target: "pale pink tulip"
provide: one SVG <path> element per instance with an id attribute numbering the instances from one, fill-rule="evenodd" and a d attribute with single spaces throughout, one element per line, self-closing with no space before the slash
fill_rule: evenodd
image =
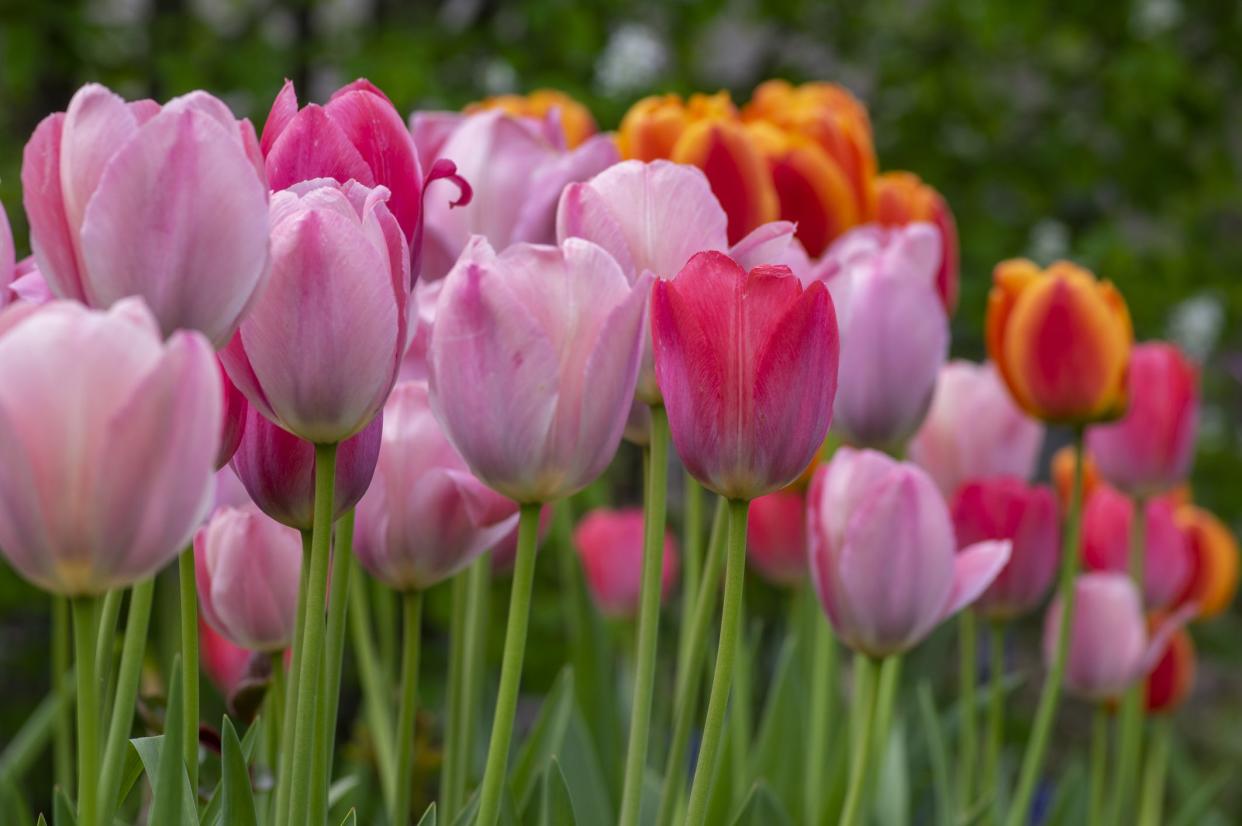
<path id="1" fill-rule="evenodd" d="M 632 618 L 637 614 L 642 582 L 644 535 L 644 514 L 642 508 L 611 509 L 601 508 L 589 512 L 578 524 L 573 533 L 573 542 L 582 561 L 586 581 L 597 608 L 605 616 L 616 618 Z M 665 531 L 661 585 L 661 600 L 666 599 L 677 580 L 679 565 L 677 542 Z"/>

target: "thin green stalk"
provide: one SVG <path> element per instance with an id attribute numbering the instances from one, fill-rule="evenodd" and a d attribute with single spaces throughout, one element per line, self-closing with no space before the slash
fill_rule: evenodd
<path id="1" fill-rule="evenodd" d="M 1038 776 L 1042 769 L 1048 742 L 1063 686 L 1074 607 L 1074 582 L 1078 570 L 1083 490 L 1083 429 L 1080 425 L 1074 432 L 1074 470 L 1069 512 L 1066 522 L 1058 589 L 1062 608 L 1062 614 L 1053 663 L 1046 676 L 1031 733 L 1024 755 L 1014 796 L 1011 801 L 1006 821 L 1007 826 L 1024 826 L 1028 819 L 1031 800 Z"/>
<path id="2" fill-rule="evenodd" d="M 183 740 L 184 756 L 191 789 L 197 798 L 198 780 L 199 719 L 199 649 L 194 551 L 192 543 L 181 553 L 178 562 L 180 613 L 182 686 L 183 696 Z"/>
<path id="3" fill-rule="evenodd" d="M 989 660 L 990 688 L 988 704 L 987 735 L 982 778 L 983 793 L 990 801 L 988 823 L 997 823 L 1000 819 L 999 765 L 1003 746 L 1005 705 L 1004 688 L 1005 666 L 1005 641 L 1006 627 L 1004 621 L 995 621 L 990 628 L 990 656 Z"/>
<path id="4" fill-rule="evenodd" d="M 1162 822 L 1162 813 L 1171 735 L 1169 719 L 1161 718 L 1153 721 L 1152 734 L 1145 767 L 1142 785 L 1142 801 L 1138 821 L 1139 826 L 1159 826 Z"/>
<path id="5" fill-rule="evenodd" d="M 360 575 L 351 578 L 350 587 L 352 593 L 348 608 L 353 652 L 358 671 L 367 722 L 374 745 L 381 790 L 386 810 L 392 811 L 395 804 L 395 747 L 390 707 L 391 701 L 387 672 L 378 662 L 367 606 L 367 581 Z"/>
<path id="6" fill-rule="evenodd" d="M 292 643 L 292 652 L 281 724 L 280 759 L 278 770 L 272 822 L 275 826 L 284 826 L 287 819 L 291 789 L 292 762 L 290 758 L 293 752 L 302 654 L 302 642 L 305 626 L 305 610 L 308 586 L 311 551 L 311 532 L 301 531 L 303 550 L 296 618 Z"/>
<path id="7" fill-rule="evenodd" d="M 860 653 L 855 655 L 855 701 L 858 705 L 853 743 L 853 753 L 849 786 L 839 826 L 857 826 L 862 816 L 867 778 L 872 761 L 871 750 L 876 739 L 875 733 L 880 684 L 878 673 L 882 664 Z"/>
<path id="8" fill-rule="evenodd" d="M 804 780 L 804 814 L 806 826 L 817 826 L 822 822 L 830 740 L 831 710 L 833 705 L 837 659 L 836 644 L 829 624 L 818 604 L 818 600 L 811 585 L 806 583 L 798 598 L 807 605 L 803 612 L 809 615 L 812 626 L 811 644 L 811 662 L 810 707 L 808 741 Z"/>
<path id="9" fill-rule="evenodd" d="M 283 650 L 270 653 L 271 676 L 264 703 L 263 714 L 268 753 L 269 768 L 273 776 L 276 776 L 281 759 L 280 747 L 281 743 L 281 726 L 286 696 L 286 676 Z"/>
<path id="10" fill-rule="evenodd" d="M 370 601 L 375 613 L 376 636 L 380 656 L 379 661 L 385 672 L 386 681 L 390 684 L 396 680 L 398 676 L 395 672 L 399 656 L 397 639 L 398 625 L 398 600 L 395 592 L 377 580 L 372 580 L 371 587 Z"/>
<path id="11" fill-rule="evenodd" d="M 744 581 L 747 518 L 749 501 L 731 500 L 729 504 L 729 521 L 724 595 L 717 655 L 699 755 L 692 784 L 686 822 L 687 826 L 702 826 L 706 819 L 712 773 L 717 757 L 733 674 L 733 666 L 740 634 L 741 607 Z"/>
<path id="12" fill-rule="evenodd" d="M 501 675 L 491 737 L 481 790 L 477 826 L 495 826 L 498 818 L 517 703 L 526 642 L 530 603 L 534 575 L 540 505 L 536 503 L 521 505 L 517 551 L 512 583 Z"/>
<path id="13" fill-rule="evenodd" d="M 872 766 L 869 771 L 865 791 L 867 800 L 872 798 L 870 784 L 879 776 L 889 742 L 903 662 L 903 656 L 893 655 L 885 658 L 880 666 L 878 679 L 879 683 L 873 728 L 875 741 L 872 746 Z"/>
<path id="14" fill-rule="evenodd" d="M 738 653 L 735 658 L 734 675 L 728 712 L 731 766 L 731 806 L 740 803 L 743 795 L 747 792 L 747 772 L 750 749 L 750 733 L 752 729 L 750 679 L 750 652 L 746 637 L 745 601 L 744 594 L 739 611 L 739 627 L 743 630 Z"/>
<path id="15" fill-rule="evenodd" d="M 639 612 L 635 678 L 628 747 L 619 822 L 620 826 L 637 826 L 643 782 L 646 771 L 652 697 L 654 689 L 663 573 L 666 515 L 668 427 L 667 415 L 663 405 L 651 406 L 651 418 L 642 574 Z"/>
<path id="16" fill-rule="evenodd" d="M 976 695 L 977 669 L 977 622 L 974 612 L 968 608 L 959 614 L 959 691 L 961 715 L 961 724 L 957 755 L 957 809 L 960 817 L 970 810 L 973 805 L 974 785 L 974 773 L 978 755 Z"/>
<path id="17" fill-rule="evenodd" d="M 456 790 L 462 783 L 458 778 L 460 763 L 458 754 L 465 746 L 462 740 L 461 731 L 468 705 L 463 689 L 465 661 L 465 631 L 469 570 L 463 570 L 454 576 L 451 585 L 451 613 L 449 635 L 449 665 L 447 681 L 445 718 L 446 722 L 439 799 L 438 815 L 443 816 L 446 822 L 451 824 L 455 816 L 456 806 Z"/>
<path id="18" fill-rule="evenodd" d="M 107 592 L 103 599 L 98 634 L 96 640 L 96 667 L 98 672 L 96 676 L 97 683 L 104 693 L 101 698 L 104 704 L 101 708 L 106 716 L 100 721 L 107 725 L 107 693 L 112 684 L 112 670 L 115 647 L 116 630 L 121 608 L 124 601 L 125 589 L 118 588 Z"/>
<path id="19" fill-rule="evenodd" d="M 1117 769 L 1109 805 L 1107 823 L 1116 825 L 1126 821 L 1127 809 L 1134 801 L 1134 787 L 1141 762 L 1143 716 L 1144 680 L 1140 679 L 1125 692 L 1120 708 L 1117 750 Z M 1137 496 L 1133 502 L 1128 565 L 1129 574 L 1142 600 L 1144 595 L 1145 543 L 1145 500 Z"/>
<path id="20" fill-rule="evenodd" d="M 683 533 L 681 612 L 678 630 L 678 652 L 682 650 L 687 643 L 692 624 L 691 620 L 702 574 L 703 558 L 703 487 L 688 473 L 684 474 L 684 516 Z"/>
<path id="21" fill-rule="evenodd" d="M 725 549 L 725 524 L 728 516 L 727 501 L 719 497 L 708 547 L 708 553 L 699 587 L 694 600 L 688 633 L 680 642 L 675 674 L 674 701 L 674 728 L 668 751 L 656 826 L 667 826 L 671 823 L 684 787 L 685 773 L 683 765 L 695 712 L 703 670 L 700 666 L 701 653 L 706 644 L 719 590 L 717 586 L 724 565 Z"/>
<path id="22" fill-rule="evenodd" d="M 316 748 L 330 748 L 328 744 L 318 742 L 316 721 L 317 705 L 322 701 L 325 625 L 324 616 L 334 497 L 335 465 L 337 446 L 333 445 L 316 445 L 315 490 L 311 556 L 308 576 L 300 668 L 297 689 L 297 705 L 290 782 L 288 826 L 300 826 L 310 823 L 308 816 L 311 804 L 325 778 L 314 776 L 311 769 Z"/>
<path id="23" fill-rule="evenodd" d="M 397 729 L 397 744 L 396 795 L 390 821 L 393 826 L 409 826 L 413 783 L 412 774 L 415 749 L 415 719 L 417 708 L 422 606 L 423 597 L 421 591 L 415 590 L 402 593 L 403 619 L 402 660 L 399 707 Z"/>
<path id="24" fill-rule="evenodd" d="M 1109 710 L 1102 704 L 1098 704 L 1094 712 L 1093 717 L 1090 762 L 1090 778 L 1088 818 L 1085 822 L 1089 824 L 1097 824 L 1102 822 L 1109 742 L 1108 732 L 1109 726 Z"/>
<path id="25" fill-rule="evenodd" d="M 465 635 L 465 654 L 463 688 L 466 706 L 463 712 L 462 747 L 457 755 L 459 784 L 455 791 L 455 807 L 460 807 L 466 800 L 475 758 L 475 725 L 481 705 L 486 670 L 487 637 L 491 572 L 489 555 L 475 562 L 469 570 Z"/>
<path id="26" fill-rule="evenodd" d="M 56 697 L 66 693 L 67 675 L 71 666 L 71 626 L 69 602 L 64 596 L 52 596 L 51 662 L 52 666 L 51 684 L 52 692 Z M 56 714 L 53 744 L 54 777 L 56 785 L 60 787 L 69 798 L 73 799 L 73 745 L 72 741 L 73 709 L 68 703 L 63 703 Z"/>
<path id="27" fill-rule="evenodd" d="M 149 623 L 154 597 L 155 581 L 153 577 L 134 586 L 131 595 L 115 695 L 103 757 L 100 784 L 100 823 L 110 823 L 117 807 L 121 772 L 128 747 L 147 642 Z"/>
<path id="28" fill-rule="evenodd" d="M 98 597 L 78 597 L 71 600 L 73 618 L 77 687 L 77 738 L 78 776 L 77 821 L 80 826 L 99 826 L 98 791 L 100 752 L 99 735 L 99 686 L 96 680 L 96 646 L 99 621 L 100 606 Z"/>

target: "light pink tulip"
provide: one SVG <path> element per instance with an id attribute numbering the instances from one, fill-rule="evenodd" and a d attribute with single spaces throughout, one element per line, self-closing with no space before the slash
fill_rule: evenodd
<path id="1" fill-rule="evenodd" d="M 98 594 L 130 585 L 156 573 L 183 548 L 211 505 L 214 461 L 220 436 L 222 397 L 218 372 L 209 343 L 198 332 L 178 331 L 164 343 L 157 323 L 140 299 L 127 299 L 107 311 L 94 311 L 72 302 L 53 302 L 36 309 L 14 305 L 4 313 L 23 315 L 0 336 L 0 502 L 0 548 L 19 573 L 43 589 L 70 596 Z"/>
<path id="2" fill-rule="evenodd" d="M 992 365 L 953 360 L 940 369 L 930 409 L 922 425 L 909 442 L 908 458 L 926 470 L 937 484 L 947 501 L 951 501 L 961 485 L 970 481 L 1002 476 L 1030 479 L 1035 471 L 1044 434 L 1043 425 L 1028 417 L 1015 404 Z"/>
<path id="3" fill-rule="evenodd" d="M 1193 461 L 1199 409 L 1197 370 L 1175 346 L 1161 341 L 1136 345 L 1132 350 L 1128 378 L 1129 407 L 1124 417 L 1116 423 L 1089 428 L 1087 435 L 1088 448 L 1102 478 L 1129 494 L 1147 496 L 1168 490 L 1186 481 Z"/>
<path id="4" fill-rule="evenodd" d="M 221 508 L 194 536 L 194 556 L 199 601 L 204 617 L 213 628 L 235 644 L 251 650 L 267 652 L 280 651 L 291 643 L 296 620 L 299 584 L 303 553 L 302 543 L 298 532 L 267 517 L 252 504 L 238 508 Z"/>
<path id="5" fill-rule="evenodd" d="M 939 235 L 931 225 L 918 223 L 894 229 L 866 226 L 848 232 L 833 244 L 817 271 L 830 290 L 837 309 L 841 339 L 841 363 L 834 422 L 848 443 L 860 446 L 883 448 L 900 447 L 917 430 L 929 408 L 938 374 L 947 357 L 949 341 L 948 318 L 934 286 L 941 255 Z"/>
<path id="6" fill-rule="evenodd" d="M 558 247 L 516 244 L 497 255 L 485 239 L 475 237 L 449 275 L 438 303 L 429 352 L 431 404 L 447 435 L 476 476 L 497 491 L 521 503 L 553 501 L 578 491 L 602 473 L 616 452 L 629 411 L 639 368 L 642 323 L 651 277 L 646 274 L 631 286 L 613 259 L 600 246 L 571 238 Z"/>
<path id="7" fill-rule="evenodd" d="M 1152 499 L 1145 504 L 1144 585 L 1146 607 L 1154 609 L 1166 607 L 1184 590 L 1192 574 L 1193 561 L 1187 538 L 1174 519 L 1172 504 L 1162 499 Z M 1134 504 L 1127 496 L 1102 483 L 1091 492 L 1084 509 L 1082 554 L 1086 569 L 1097 571 L 1127 572 L 1129 568 L 1131 533 L 1134 516 Z"/>
<path id="8" fill-rule="evenodd" d="M 435 280 L 447 274 L 473 235 L 483 235 L 497 250 L 519 242 L 548 244 L 556 242 L 556 209 L 562 190 L 571 182 L 585 180 L 617 162 L 619 155 L 610 136 L 594 135 L 572 150 L 567 150 L 556 112 L 541 120 L 512 116 L 498 109 L 463 115 L 427 112 L 414 113 L 410 124 L 421 161 L 426 169 L 437 159 L 452 159 L 459 175 L 469 181 L 474 199 L 455 209 L 447 201 L 431 200 L 425 205 L 422 277 Z"/>
<path id="9" fill-rule="evenodd" d="M 17 264 L 15 254 L 15 246 L 7 215 L 2 204 L 0 204 L 0 309 L 6 306 L 15 297 L 11 291 L 11 286 L 17 276 L 16 270 Z"/>
<path id="10" fill-rule="evenodd" d="M 644 534 L 644 515 L 641 508 L 611 509 L 601 508 L 589 512 L 574 529 L 573 541 L 582 561 L 586 580 L 597 608 L 605 616 L 616 618 L 633 618 L 637 613 L 642 581 Z M 677 581 L 679 564 L 677 543 L 666 531 L 664 539 L 663 565 L 661 575 L 661 600 L 665 599 Z"/>
<path id="11" fill-rule="evenodd" d="M 103 308 L 131 294 L 144 298 L 166 336 L 180 328 L 201 330 L 218 348 L 227 342 L 263 284 L 268 264 L 268 193 L 255 133 L 248 121 L 238 122 L 223 102 L 200 90 L 159 105 L 149 100 L 128 103 L 101 85 L 87 84 L 74 95 L 66 112 L 50 115 L 40 123 L 25 148 L 22 169 L 24 201 L 31 227 L 31 241 L 39 269 L 55 295 Z"/>
<path id="12" fill-rule="evenodd" d="M 747 556 L 752 567 L 766 580 L 778 586 L 793 586 L 805 581 L 807 574 L 806 502 L 803 493 L 794 490 L 786 489 L 752 500 L 748 513 Z"/>
<path id="13" fill-rule="evenodd" d="M 787 267 L 759 266 L 748 273 L 729 257 L 716 251 L 696 254 L 672 281 L 657 281 L 652 296 L 652 326 L 656 375 L 667 410 L 672 440 L 687 470 L 709 489 L 731 499 L 752 499 L 786 486 L 805 470 L 822 444 L 831 420 L 838 362 L 838 335 L 832 301 L 820 283 L 804 288 Z"/>
<path id="14" fill-rule="evenodd" d="M 39 270 L 33 254 L 20 261 L 16 264 L 13 274 L 13 280 L 9 283 L 4 303 L 9 303 L 17 301 L 36 306 L 44 304 L 55 299 L 49 287 Z"/>
<path id="15" fill-rule="evenodd" d="M 811 577 L 826 614 L 842 640 L 854 650 L 876 657 L 900 653 L 916 646 L 941 622 L 976 600 L 1004 568 L 1010 556 L 1010 543 L 1005 540 L 981 542 L 958 551 L 947 505 L 932 480 L 918 466 L 896 461 L 876 451 L 840 448 L 830 463 L 817 469 L 808 496 L 808 534 Z"/>
<path id="16" fill-rule="evenodd" d="M 198 624 L 199 632 L 200 661 L 203 671 L 224 698 L 229 699 L 236 693 L 250 672 L 254 653 L 236 645 L 212 628 L 200 613 Z"/>
<path id="17" fill-rule="evenodd" d="M 357 507 L 356 552 L 360 563 L 375 577 L 395 590 L 423 590 L 458 573 L 517 526 L 517 504 L 491 490 L 471 474 L 464 461 L 449 442 L 430 409 L 426 385 L 420 382 L 403 382 L 396 387 L 385 409 L 383 434 L 375 480 Z"/>
<path id="18" fill-rule="evenodd" d="M 221 356 L 230 377 L 255 408 L 289 431 L 313 443 L 339 443 L 365 428 L 381 409 L 395 381 L 408 342 L 407 316 L 411 283 L 407 243 L 401 229 L 385 205 L 388 190 L 322 179 L 295 185 L 272 195 L 272 264 L 270 281 Z"/>

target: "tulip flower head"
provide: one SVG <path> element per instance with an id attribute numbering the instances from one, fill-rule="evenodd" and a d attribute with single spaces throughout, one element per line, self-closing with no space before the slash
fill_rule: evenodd
<path id="1" fill-rule="evenodd" d="M 855 650 L 877 658 L 907 651 L 921 642 L 937 625 L 978 598 L 992 584 L 1009 560 L 1011 543 L 1007 540 L 986 540 L 958 551 L 948 508 L 934 483 L 921 469 L 875 451 L 840 448 L 830 463 L 817 470 L 808 495 L 808 535 L 811 578 L 826 614 L 844 643 Z"/>
<path id="2" fill-rule="evenodd" d="M 586 580 L 596 605 L 603 615 L 614 618 L 632 618 L 637 614 L 641 589 L 643 559 L 644 515 L 641 508 L 612 509 L 603 508 L 590 511 L 574 529 L 573 541 L 582 561 Z M 679 564 L 677 543 L 666 531 L 664 540 L 663 563 L 661 582 L 661 599 L 665 599 L 677 582 Z"/>
<path id="3" fill-rule="evenodd" d="M 230 462 L 240 443 L 250 408 L 244 396 L 230 380 L 222 364 L 218 361 L 222 390 L 222 427 L 219 452 L 216 458 L 216 470 L 224 467 Z"/>
<path id="4" fill-rule="evenodd" d="M 202 670 L 223 697 L 230 698 L 241 686 L 249 672 L 254 653 L 235 644 L 212 628 L 200 612 L 198 619 L 200 659 Z"/>
<path id="5" fill-rule="evenodd" d="M 947 312 L 952 315 L 957 306 L 959 282 L 959 241 L 954 217 L 943 197 L 913 173 L 900 171 L 884 173 L 875 179 L 876 203 L 875 221 L 885 227 L 903 226 L 915 222 L 927 222 L 935 227 L 941 239 L 942 256 L 936 279 L 936 289 Z"/>
<path id="6" fill-rule="evenodd" d="M 1171 505 L 1164 500 L 1156 499 L 1145 502 L 1144 573 L 1145 605 L 1157 609 L 1167 607 L 1185 588 L 1190 578 L 1192 561 L 1185 534 L 1175 522 Z M 1129 569 L 1130 547 L 1130 534 L 1134 517 L 1134 503 L 1115 489 L 1101 484 L 1086 502 L 1083 514 L 1083 560 L 1088 570 L 1124 572 Z"/>
<path id="7" fill-rule="evenodd" d="M 1193 690 L 1196 672 L 1196 652 L 1192 637 L 1185 628 L 1178 628 L 1168 639 L 1154 666 L 1147 677 L 1145 685 L 1145 708 L 1149 714 L 1168 714 L 1180 707 L 1190 695 Z"/>
<path id="8" fill-rule="evenodd" d="M 537 89 L 526 95 L 508 94 L 491 97 L 465 107 L 465 113 L 498 109 L 514 116 L 542 120 L 550 117 L 557 122 L 562 132 L 565 146 L 569 149 L 575 149 L 599 130 L 588 108 L 561 91 L 552 89 Z"/>
<path id="9" fill-rule="evenodd" d="M 2 203 L 0 206 L 0 309 L 6 306 L 14 297 L 10 290 L 10 286 L 17 276 L 17 264 L 15 256 L 15 248 L 11 230 L 8 219 Z"/>
<path id="10" fill-rule="evenodd" d="M 1181 593 L 1174 602 L 1175 607 L 1193 603 L 1198 606 L 1198 619 L 1207 619 L 1220 615 L 1230 606 L 1237 592 L 1239 577 L 1239 551 L 1237 539 L 1227 525 L 1209 511 L 1193 505 L 1181 505 L 1174 510 L 1175 522 L 1184 532 L 1190 553 L 1191 572 Z"/>
<path id="11" fill-rule="evenodd" d="M 787 587 L 794 586 L 804 581 L 807 573 L 806 504 L 804 494 L 795 489 L 784 489 L 752 500 L 748 513 L 747 542 L 746 549 L 749 563 L 764 579 L 775 585 Z"/>

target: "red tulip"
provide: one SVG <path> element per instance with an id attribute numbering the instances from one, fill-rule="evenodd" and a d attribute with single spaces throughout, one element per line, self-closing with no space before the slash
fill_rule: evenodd
<path id="1" fill-rule="evenodd" d="M 639 507 L 616 510 L 601 508 L 588 513 L 574 530 L 573 540 L 583 563 L 587 583 L 598 608 L 607 617 L 632 618 L 637 612 L 641 588 L 644 538 L 644 513 Z M 666 532 L 664 545 L 661 595 L 664 599 L 676 583 L 678 572 L 677 542 Z"/>
<path id="2" fill-rule="evenodd" d="M 1172 507 L 1168 501 L 1157 499 L 1147 502 L 1145 512 L 1144 593 L 1147 607 L 1156 609 L 1168 606 L 1184 589 L 1191 575 L 1191 559 L 1186 537 L 1174 520 Z M 1101 484 L 1087 500 L 1083 515 L 1083 561 L 1089 570 L 1127 572 L 1130 553 L 1130 535 L 1134 506 L 1131 500 L 1116 490 Z"/>
<path id="3" fill-rule="evenodd" d="M 1145 688 L 1145 705 L 1149 714 L 1169 713 L 1176 710 L 1189 697 L 1194 685 L 1196 670 L 1196 654 L 1192 636 L 1183 628 L 1178 628 L 1169 638 L 1155 665 L 1147 677 Z"/>
<path id="4" fill-rule="evenodd" d="M 795 490 L 787 489 L 759 497 L 752 502 L 748 512 L 747 553 L 749 562 L 762 577 L 775 585 L 792 586 L 803 582 L 807 575 L 806 505 L 803 494 Z"/>

